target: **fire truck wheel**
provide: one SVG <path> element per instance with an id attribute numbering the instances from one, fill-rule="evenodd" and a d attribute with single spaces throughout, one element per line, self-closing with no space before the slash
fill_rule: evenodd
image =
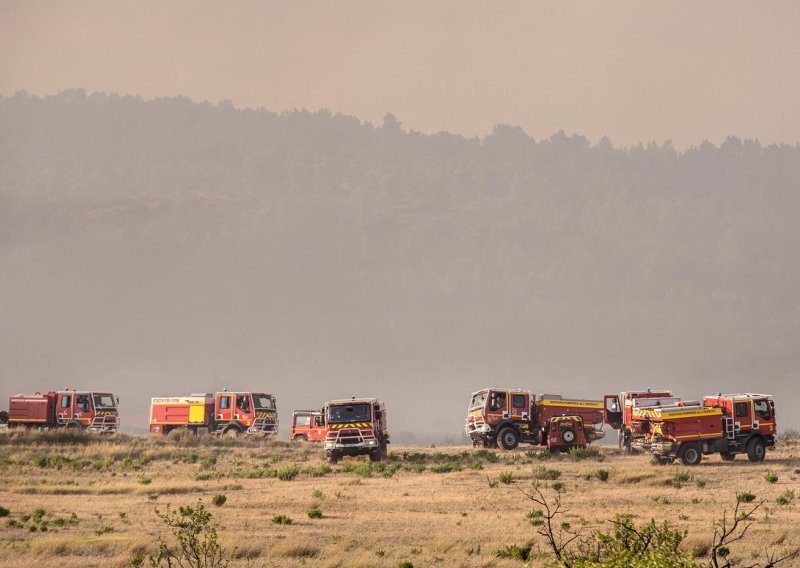
<path id="1" fill-rule="evenodd" d="M 372 462 L 377 462 L 381 461 L 381 454 L 380 449 L 378 449 L 370 451 L 369 456 L 369 460 Z"/>
<path id="2" fill-rule="evenodd" d="M 499 448 L 506 450 L 513 450 L 518 446 L 520 439 L 518 432 L 514 428 L 506 427 L 499 432 L 497 439 L 497 444 Z"/>
<path id="3" fill-rule="evenodd" d="M 702 452 L 698 444 L 694 443 L 685 443 L 681 449 L 680 454 L 680 458 L 682 463 L 687 466 L 696 465 L 700 463 L 702 459 Z"/>
<path id="4" fill-rule="evenodd" d="M 726 452 L 721 452 L 720 456 L 723 461 L 734 461 L 736 456 L 735 454 Z"/>
<path id="5" fill-rule="evenodd" d="M 563 430 L 562 429 L 561 434 L 562 439 L 566 444 L 570 445 L 575 442 L 576 436 L 575 431 L 569 428 L 567 428 Z"/>
<path id="6" fill-rule="evenodd" d="M 338 464 L 337 463 L 339 458 L 338 455 L 334 454 L 328 454 L 326 457 L 327 462 L 332 465 Z"/>
<path id="7" fill-rule="evenodd" d="M 295 442 L 300 442 L 300 443 L 308 441 L 305 435 L 299 434 L 300 435 L 296 435 L 294 439 Z"/>
<path id="8" fill-rule="evenodd" d="M 487 438 L 483 440 L 483 447 L 486 448 L 491 448 L 496 446 L 497 442 L 495 438 Z"/>
<path id="9" fill-rule="evenodd" d="M 224 435 L 228 437 L 234 438 L 238 437 L 241 432 L 240 432 L 239 428 L 238 428 L 234 426 L 230 426 L 223 431 Z"/>
<path id="10" fill-rule="evenodd" d="M 388 446 L 386 441 L 382 441 L 380 445 L 380 453 L 382 458 L 384 459 L 388 458 Z"/>
<path id="11" fill-rule="evenodd" d="M 755 438 L 748 443 L 747 448 L 747 453 L 749 461 L 754 462 L 758 462 L 763 461 L 765 457 L 766 449 L 764 442 L 761 438 Z"/>
<path id="12" fill-rule="evenodd" d="M 8 423 L 8 412 L 6 411 L 0 411 L 0 424 L 4 424 Z"/>

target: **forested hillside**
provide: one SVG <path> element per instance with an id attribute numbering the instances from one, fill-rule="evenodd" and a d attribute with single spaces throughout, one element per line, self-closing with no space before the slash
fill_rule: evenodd
<path id="1" fill-rule="evenodd" d="M 0 366 L 1 393 L 114 380 L 135 411 L 144 414 L 148 397 L 266 381 L 288 408 L 317 406 L 328 396 L 376 393 L 389 400 L 397 428 L 418 433 L 459 433 L 469 392 L 488 383 L 592 397 L 627 387 L 670 386 L 691 397 L 723 390 L 764 390 L 780 396 L 786 422 L 800 423 L 788 405 L 800 402 L 795 387 L 800 360 L 800 148 L 730 138 L 718 147 L 708 143 L 679 152 L 668 143 L 623 148 L 561 133 L 535 141 L 517 127 L 500 125 L 484 140 L 406 131 L 391 114 L 378 126 L 326 112 L 245 110 L 176 98 L 151 100 L 71 91 L 45 98 L 22 95 L 0 99 Z"/>

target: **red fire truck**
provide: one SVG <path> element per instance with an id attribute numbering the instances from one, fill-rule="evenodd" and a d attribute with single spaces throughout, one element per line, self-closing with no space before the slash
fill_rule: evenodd
<path id="1" fill-rule="evenodd" d="M 319 411 L 301 410 L 297 410 L 293 412 L 290 436 L 290 439 L 296 441 L 304 441 L 321 442 L 325 440 L 327 432 L 323 413 Z"/>
<path id="2" fill-rule="evenodd" d="M 64 390 L 60 391 L 37 392 L 31 395 L 20 394 L 10 397 L 7 419 L 10 427 L 23 427 L 44 429 L 67 428 L 82 428 L 92 432 L 109 433 L 117 431 L 120 423 L 118 412 L 118 398 L 111 393 L 104 392 Z"/>
<path id="3" fill-rule="evenodd" d="M 679 398 L 673 396 L 670 390 L 654 390 L 648 389 L 644 391 L 631 391 L 605 395 L 604 400 L 605 409 L 604 414 L 605 422 L 618 431 L 618 442 L 620 450 L 625 450 L 630 453 L 640 448 L 644 435 L 640 427 L 640 421 L 634 419 L 633 414 L 635 409 L 639 408 L 654 407 L 666 405 L 673 405 L 680 402 Z"/>
<path id="4" fill-rule="evenodd" d="M 749 393 L 731 394 L 719 394 L 704 397 L 703 404 L 642 408 L 634 411 L 634 418 L 641 420 L 647 446 L 662 463 L 670 463 L 678 457 L 684 465 L 695 465 L 700 463 L 704 454 L 719 453 L 724 461 L 734 460 L 737 454 L 746 454 L 749 460 L 755 462 L 763 461 L 767 450 L 775 447 L 777 433 L 774 403 L 770 395 Z"/>
<path id="5" fill-rule="evenodd" d="M 538 397 L 527 391 L 506 389 L 488 388 L 473 393 L 466 420 L 465 430 L 475 446 L 491 447 L 497 445 L 500 449 L 513 450 L 521 443 L 546 446 L 552 450 L 567 450 L 573 447 L 581 447 L 605 436 L 601 428 L 603 420 L 603 403 L 599 401 L 565 399 L 558 395 L 542 395 Z"/>
<path id="6" fill-rule="evenodd" d="M 154 434 L 167 434 L 174 429 L 182 429 L 199 434 L 210 432 L 235 436 L 242 433 L 257 434 L 277 434 L 278 420 L 275 396 L 270 394 L 249 392 L 224 392 L 213 393 L 198 393 L 182 397 L 160 397 L 151 399 L 150 432 Z"/>
<path id="7" fill-rule="evenodd" d="M 354 398 L 343 400 L 333 400 L 325 403 L 323 410 L 324 422 L 328 426 L 324 444 L 327 461 L 335 465 L 342 456 L 368 455 L 371 461 L 379 461 L 387 457 L 388 453 L 389 436 L 385 405 L 374 398 Z"/>

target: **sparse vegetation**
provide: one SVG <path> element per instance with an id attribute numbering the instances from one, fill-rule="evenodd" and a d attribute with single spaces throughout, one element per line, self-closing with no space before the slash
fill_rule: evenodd
<path id="1" fill-rule="evenodd" d="M 220 507 L 224 505 L 227 501 L 227 499 L 226 495 L 222 494 L 215 494 L 212 499 L 212 503 L 216 506 Z"/>
<path id="2" fill-rule="evenodd" d="M 323 517 L 323 513 L 318 507 L 314 507 L 306 511 L 307 515 L 310 519 L 319 519 Z"/>
<path id="3" fill-rule="evenodd" d="M 771 472 L 769 472 L 765 475 L 765 479 L 768 483 L 772 484 L 777 483 L 778 479 L 778 476 Z"/>
<path id="4" fill-rule="evenodd" d="M 503 471 L 498 474 L 498 481 L 506 485 L 511 484 L 514 480 L 514 476 L 513 472 L 507 471 Z"/>
<path id="5" fill-rule="evenodd" d="M 561 475 L 561 470 L 551 469 L 541 465 L 533 469 L 533 478 L 537 480 L 554 480 L 558 479 Z"/>
<path id="6" fill-rule="evenodd" d="M 280 514 L 272 517 L 272 523 L 280 525 L 290 525 L 294 522 L 291 518 L 284 514 Z"/>

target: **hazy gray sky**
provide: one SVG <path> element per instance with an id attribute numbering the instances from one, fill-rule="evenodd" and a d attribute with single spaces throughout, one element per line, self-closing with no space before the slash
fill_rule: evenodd
<path id="1" fill-rule="evenodd" d="M 50 2 L 0 0 L 0 94 L 23 90 L 42 95 L 73 87 L 151 97 L 179 95 L 214 101 L 230 98 L 237 106 L 261 106 L 277 111 L 288 108 L 331 109 L 378 123 L 386 112 L 394 112 L 406 127 L 428 132 L 443 130 L 483 136 L 499 121 L 519 125 L 537 139 L 559 130 L 582 133 L 594 140 L 607 133 L 616 145 L 670 139 L 679 147 L 728 136 L 759 137 L 763 142 L 800 141 L 800 32 L 800 2 L 784 1 L 765 3 L 734 1 L 688 2 L 605 1 L 601 2 L 537 1 L 295 2 L 108 1 Z"/>

